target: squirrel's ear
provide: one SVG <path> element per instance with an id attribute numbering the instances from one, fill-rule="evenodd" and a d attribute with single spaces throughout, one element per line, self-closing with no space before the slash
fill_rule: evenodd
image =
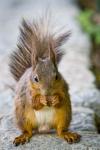
<path id="1" fill-rule="evenodd" d="M 68 39 L 71 34 L 71 33 L 72 32 L 68 31 L 64 33 L 60 35 L 58 35 L 60 36 L 56 38 L 56 47 L 58 47 L 64 44 L 64 42 Z"/>
<path id="2" fill-rule="evenodd" d="M 32 58 L 31 58 L 33 70 L 35 69 L 38 62 L 38 57 L 36 53 L 33 53 L 32 56 Z"/>
<path id="3" fill-rule="evenodd" d="M 49 50 L 49 58 L 55 63 L 56 62 L 55 53 L 53 50 L 52 45 Z"/>

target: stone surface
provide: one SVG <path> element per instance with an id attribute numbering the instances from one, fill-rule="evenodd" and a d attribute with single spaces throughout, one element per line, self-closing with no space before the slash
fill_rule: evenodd
<path id="1" fill-rule="evenodd" d="M 95 116 L 98 123 L 100 119 L 100 92 L 96 88 L 94 84 L 95 79 L 91 71 L 89 70 L 90 64 L 89 56 L 90 52 L 90 43 L 89 39 L 81 30 L 76 18 L 79 13 L 78 8 L 72 0 L 43 0 L 41 4 L 41 0 L 34 1 L 32 0 L 3 0 L 0 4 L 0 150 L 12 150 L 16 149 L 21 150 L 28 149 L 28 150 L 32 149 L 39 150 L 62 150 L 60 149 L 67 150 L 100 150 L 100 136 L 97 131 L 95 124 Z M 67 144 L 66 142 L 62 140 L 57 138 L 54 134 L 50 135 L 35 135 L 32 139 L 28 144 L 15 148 L 12 143 L 14 137 L 20 133 L 16 128 L 12 120 L 13 116 L 12 117 L 13 103 L 13 97 L 14 93 L 11 89 L 13 84 L 13 88 L 15 83 L 8 70 L 8 57 L 12 49 L 16 47 L 16 43 L 19 31 L 18 32 L 18 28 L 20 21 L 23 16 L 31 20 L 34 16 L 36 17 L 44 11 L 50 5 L 53 20 L 57 20 L 56 21 L 57 26 L 61 26 L 63 25 L 66 27 L 65 30 L 71 30 L 72 34 L 70 38 L 66 43 L 63 48 L 65 49 L 66 53 L 62 60 L 60 64 L 59 69 L 65 78 L 65 80 L 69 83 L 70 91 L 71 98 L 73 107 L 73 119 L 70 128 L 72 130 L 77 131 L 82 135 L 82 139 L 80 143 L 71 145 Z"/>
<path id="2" fill-rule="evenodd" d="M 73 115 L 72 122 L 70 128 L 71 130 L 80 131 L 87 131 L 92 132 L 90 131 L 95 132 L 98 130 L 96 130 L 95 121 L 94 119 L 95 115 L 93 110 L 88 108 L 82 107 L 76 106 L 78 107 L 73 107 Z"/>
<path id="3" fill-rule="evenodd" d="M 100 91 L 96 89 L 92 88 L 91 89 L 85 90 L 79 93 L 76 98 L 72 97 L 74 98 L 73 101 L 74 105 L 76 105 L 90 108 L 94 110 L 95 114 L 96 123 L 98 127 L 99 132 L 100 130 Z M 81 98 L 81 102 L 80 100 Z"/>

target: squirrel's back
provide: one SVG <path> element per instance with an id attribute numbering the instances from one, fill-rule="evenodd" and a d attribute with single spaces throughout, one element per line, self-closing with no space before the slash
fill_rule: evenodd
<path id="1" fill-rule="evenodd" d="M 38 20 L 34 20 L 33 23 L 29 23 L 29 22 L 24 20 L 22 21 L 22 25 L 20 29 L 20 35 L 19 40 L 17 45 L 17 49 L 14 51 L 13 52 L 10 57 L 10 62 L 9 67 L 10 65 L 10 70 L 14 78 L 14 79 L 18 81 L 23 74 L 26 70 L 28 68 L 32 66 L 33 68 L 35 64 L 35 62 L 31 60 L 35 58 L 32 56 L 37 56 L 41 58 L 44 58 L 48 56 L 49 50 L 53 50 L 56 60 L 56 64 L 58 64 L 61 59 L 62 54 L 63 56 L 63 52 L 60 48 L 60 47 L 65 41 L 69 36 L 70 33 L 68 32 L 63 33 L 58 36 L 58 32 L 51 33 L 49 30 L 49 21 L 43 17 Z"/>

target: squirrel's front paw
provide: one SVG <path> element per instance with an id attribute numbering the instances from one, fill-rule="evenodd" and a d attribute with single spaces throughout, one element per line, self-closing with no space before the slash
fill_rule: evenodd
<path id="1" fill-rule="evenodd" d="M 60 99 L 59 95 L 54 95 L 52 98 L 52 106 L 59 107 L 60 105 Z"/>
<path id="2" fill-rule="evenodd" d="M 47 101 L 45 96 L 40 96 L 40 103 L 44 106 L 48 105 L 47 104 Z"/>
<path id="3" fill-rule="evenodd" d="M 34 104 L 32 104 L 34 109 L 38 110 L 42 108 L 42 107 L 46 105 L 46 101 L 44 96 L 38 95 L 34 98 L 33 103 Z"/>

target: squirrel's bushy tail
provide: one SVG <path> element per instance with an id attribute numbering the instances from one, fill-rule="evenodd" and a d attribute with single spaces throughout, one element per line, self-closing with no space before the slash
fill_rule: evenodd
<path id="1" fill-rule="evenodd" d="M 53 50 L 55 55 L 56 61 L 56 63 L 59 63 L 60 60 L 62 55 L 63 55 L 63 51 L 60 48 L 60 47 L 65 41 L 69 36 L 69 34 L 71 33 L 67 32 L 60 34 L 57 33 L 59 32 L 51 33 L 50 34 L 49 27 L 49 21 L 45 22 L 47 21 L 43 18 L 40 18 L 39 21 L 34 20 L 33 23 L 30 23 L 24 20 L 22 21 L 22 25 L 20 29 L 20 34 L 19 41 L 17 45 L 17 49 L 14 51 L 13 52 L 10 57 L 10 61 L 9 66 L 10 66 L 10 70 L 14 78 L 18 81 L 25 71 L 25 70 L 33 65 L 32 62 L 32 54 L 37 55 L 39 56 L 37 57 L 42 57 L 42 58 L 46 56 L 51 46 L 54 48 L 52 48 Z"/>

